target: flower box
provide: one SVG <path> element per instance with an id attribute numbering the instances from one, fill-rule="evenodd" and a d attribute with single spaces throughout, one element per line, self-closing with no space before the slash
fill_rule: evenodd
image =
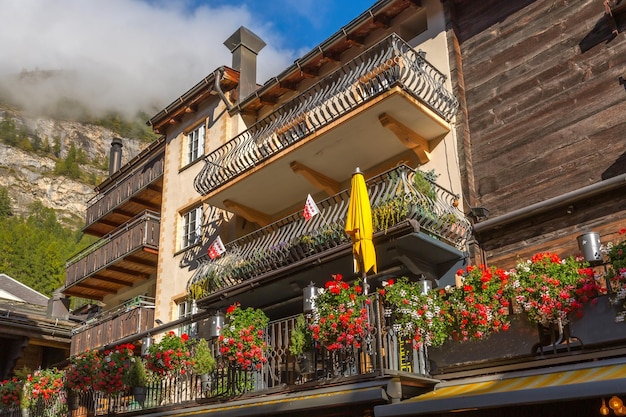
<path id="1" fill-rule="evenodd" d="M 529 357 L 533 355 L 538 344 L 539 338 L 537 326 L 529 322 L 525 314 L 515 314 L 510 317 L 510 328 L 506 331 L 493 333 L 483 339 L 461 342 L 450 339 L 441 346 L 428 348 L 428 357 L 431 362 L 431 368 L 434 373 L 444 372 L 450 368 L 472 365 L 487 362 L 499 362 L 517 358 Z"/>
<path id="2" fill-rule="evenodd" d="M 621 310 L 621 306 L 616 306 L 611 303 L 611 296 L 607 295 L 603 295 L 596 298 L 584 306 L 580 317 L 574 317 L 570 319 L 570 328 L 571 336 L 577 338 L 586 347 L 591 345 L 617 342 L 626 340 L 626 323 L 618 321 L 616 319 Z"/>

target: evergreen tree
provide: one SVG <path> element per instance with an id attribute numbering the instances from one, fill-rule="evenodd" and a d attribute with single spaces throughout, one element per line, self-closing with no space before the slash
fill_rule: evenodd
<path id="1" fill-rule="evenodd" d="M 0 220 L 7 217 L 12 216 L 11 201 L 6 187 L 0 187 Z"/>
<path id="2" fill-rule="evenodd" d="M 81 232 L 77 232 L 65 227 L 57 221 L 54 210 L 43 206 L 42 202 L 35 202 L 30 207 L 30 214 L 26 219 L 14 216 L 0 217 L 0 271 L 44 294 L 49 295 L 64 284 L 65 276 L 65 261 L 95 240 L 91 238 L 84 239 Z"/>

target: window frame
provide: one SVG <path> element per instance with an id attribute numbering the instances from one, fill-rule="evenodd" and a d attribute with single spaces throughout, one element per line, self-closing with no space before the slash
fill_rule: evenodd
<path id="1" fill-rule="evenodd" d="M 201 231 L 204 213 L 203 215 L 202 205 L 199 205 L 181 213 L 180 240 L 180 246 L 181 250 L 184 250 L 195 245 L 200 243 L 202 236 L 202 231 Z M 193 229 L 189 226 L 193 223 Z"/>
<path id="2" fill-rule="evenodd" d="M 189 131 L 186 135 L 187 140 L 186 145 L 185 164 L 183 165 L 188 165 L 201 158 L 205 154 L 204 149 L 206 138 L 206 127 L 204 123 L 202 123 L 197 126 Z"/>

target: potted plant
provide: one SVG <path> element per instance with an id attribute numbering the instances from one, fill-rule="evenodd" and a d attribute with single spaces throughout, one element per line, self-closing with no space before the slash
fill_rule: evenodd
<path id="1" fill-rule="evenodd" d="M 5 380 L 0 383 L 0 411 L 5 410 L 9 411 L 10 410 L 18 409 L 20 406 L 22 394 L 23 382 L 19 378 L 15 377 L 14 378 Z"/>
<path id="2" fill-rule="evenodd" d="M 54 410 L 58 409 L 60 398 L 59 394 L 61 390 L 65 389 L 65 375 L 63 371 L 56 368 L 48 368 L 50 369 L 37 370 L 27 375 L 26 379 L 23 386 L 23 396 L 22 407 L 27 409 Z"/>
<path id="3" fill-rule="evenodd" d="M 69 359 L 70 365 L 66 370 L 66 374 L 67 386 L 70 392 L 78 394 L 76 393 L 87 391 L 92 388 L 99 368 L 100 358 L 98 351 L 88 351 L 75 356 Z"/>
<path id="4" fill-rule="evenodd" d="M 468 266 L 465 270 L 461 269 L 456 273 L 460 278 L 460 285 L 450 291 L 448 295 L 448 302 L 452 312 L 450 316 L 452 327 L 451 334 L 454 339 L 462 341 L 478 340 L 500 331 L 508 330 L 510 326 L 509 315 L 510 299 L 512 295 L 512 288 L 509 282 L 509 276 L 507 272 L 493 266 L 477 265 L 479 266 Z"/>
<path id="5" fill-rule="evenodd" d="M 148 382 L 148 377 L 144 361 L 139 357 L 135 357 L 132 362 L 128 370 L 127 379 L 127 385 L 131 387 L 131 390 L 135 400 L 142 408 L 144 404 L 146 397 Z"/>
<path id="6" fill-rule="evenodd" d="M 300 368 L 300 372 L 304 374 L 313 372 L 313 353 L 311 350 L 313 346 L 309 326 L 303 314 L 300 314 L 296 319 L 294 327 L 291 333 L 289 348 L 290 353 L 296 357 Z"/>
<path id="7" fill-rule="evenodd" d="M 432 290 L 424 294 L 421 287 L 415 282 L 411 282 L 406 276 L 396 279 L 383 282 L 383 288 L 379 289 L 385 308 L 385 315 L 390 318 L 390 330 L 401 337 L 409 337 L 415 349 L 419 349 L 422 345 L 435 347 L 441 345 L 450 337 L 451 327 L 451 317 L 450 308 L 445 290 Z"/>
<path id="8" fill-rule="evenodd" d="M 301 235 L 294 238 L 291 245 L 290 250 L 295 259 L 300 259 L 304 258 L 314 251 L 313 244 L 314 246 L 314 240 L 311 235 L 305 234 L 306 235 Z"/>
<path id="9" fill-rule="evenodd" d="M 118 394 L 124 391 L 128 388 L 125 377 L 130 367 L 134 353 L 134 344 L 123 344 L 110 349 L 105 350 L 100 358 L 98 365 L 98 373 L 93 383 L 93 388 L 98 391 L 104 392 L 110 394 Z"/>
<path id="10" fill-rule="evenodd" d="M 216 361 L 212 354 L 207 342 L 205 339 L 201 338 L 196 343 L 194 347 L 194 357 L 195 361 L 193 365 L 193 370 L 195 374 L 200 375 L 201 380 L 202 392 L 210 390 L 210 373 L 216 368 Z"/>
<path id="11" fill-rule="evenodd" d="M 220 343 L 220 353 L 236 368 L 247 371 L 256 370 L 260 370 L 267 360 L 264 354 L 268 347 L 264 339 L 264 333 L 269 319 L 262 310 L 249 307 L 247 308 L 241 308 L 239 302 L 230 306 L 226 312 L 226 319 L 227 323 L 218 339 Z"/>
<path id="12" fill-rule="evenodd" d="M 388 228 L 393 226 L 405 219 L 406 219 L 409 212 L 409 204 L 403 192 L 384 201 L 372 208 L 372 218 L 374 231 L 387 231 Z"/>
<path id="13" fill-rule="evenodd" d="M 528 315 L 530 321 L 546 327 L 553 325 L 563 326 L 568 323 L 570 314 L 582 315 L 582 305 L 603 291 L 595 281 L 592 269 L 572 258 L 562 259 L 556 254 L 547 252 L 535 254 L 530 260 L 518 262 L 516 268 L 510 272 L 515 290 L 515 299 L 518 304 Z"/>
<path id="14" fill-rule="evenodd" d="M 343 281 L 342 274 L 334 274 L 332 280 L 327 282 L 324 289 L 317 294 L 315 301 L 315 313 L 310 327 L 313 339 L 320 342 L 327 350 L 347 352 L 352 348 L 359 348 L 364 338 L 370 330 L 366 305 L 370 302 L 363 293 L 363 289 L 358 281 L 351 285 Z"/>
<path id="15" fill-rule="evenodd" d="M 191 343 L 188 336 L 185 332 L 181 336 L 177 336 L 175 332 L 170 331 L 157 343 L 151 345 L 145 358 L 147 368 L 159 376 L 173 376 L 185 374 L 190 370 L 194 362 L 191 356 Z"/>

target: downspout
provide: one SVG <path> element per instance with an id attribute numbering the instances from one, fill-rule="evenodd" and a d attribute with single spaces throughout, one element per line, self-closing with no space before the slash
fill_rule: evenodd
<path id="1" fill-rule="evenodd" d="M 214 76 L 214 88 L 217 92 L 219 96 L 225 104 L 228 111 L 230 112 L 230 111 L 233 107 L 233 106 L 226 97 L 223 91 L 221 90 L 220 81 L 222 77 L 224 72 L 224 69 L 225 68 L 221 67 L 216 70 L 215 70 L 213 74 Z"/>
<path id="2" fill-rule="evenodd" d="M 611 178 L 598 182 L 564 194 L 515 210 L 494 218 L 483 221 L 474 225 L 473 229 L 475 234 L 489 231 L 498 227 L 539 214 L 546 212 L 556 207 L 576 202 L 581 200 L 590 198 L 602 193 L 622 187 L 626 185 L 626 174 L 622 174 Z"/>

